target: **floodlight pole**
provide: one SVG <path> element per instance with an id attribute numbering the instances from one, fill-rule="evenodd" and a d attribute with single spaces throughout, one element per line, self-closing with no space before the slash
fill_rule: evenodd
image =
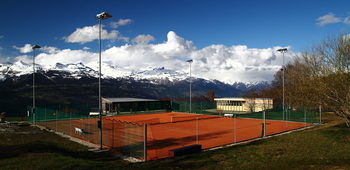
<path id="1" fill-rule="evenodd" d="M 33 106 L 32 110 L 33 114 L 33 122 L 35 126 L 36 124 L 36 118 L 35 111 L 36 113 L 35 108 L 35 49 L 38 48 L 42 48 L 38 45 L 35 45 L 32 47 L 33 51 Z"/>
<path id="2" fill-rule="evenodd" d="M 284 53 L 288 52 L 287 51 L 287 48 L 282 49 L 276 50 L 282 53 L 283 55 L 283 64 L 282 68 L 283 74 L 283 117 L 285 113 L 284 99 L 285 101 L 284 96 L 284 89 L 285 81 L 284 83 L 285 79 L 285 75 L 284 71 L 285 73 L 284 62 Z M 286 121 L 287 119 L 287 114 L 286 116 Z"/>
<path id="3" fill-rule="evenodd" d="M 193 62 L 192 58 L 191 60 L 187 60 L 187 61 L 190 65 L 190 114 L 191 112 L 191 105 L 192 107 L 191 102 L 191 63 Z"/>
<path id="4" fill-rule="evenodd" d="M 101 21 L 102 19 L 106 19 L 112 17 L 109 13 L 105 12 L 100 13 L 102 14 L 97 14 L 95 18 L 95 19 L 99 21 L 99 121 L 100 135 L 100 150 L 102 150 L 102 118 L 101 95 Z"/>

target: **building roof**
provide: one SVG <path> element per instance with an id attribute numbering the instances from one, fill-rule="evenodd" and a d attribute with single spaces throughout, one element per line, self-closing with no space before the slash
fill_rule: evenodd
<path id="1" fill-rule="evenodd" d="M 244 101 L 250 98 L 243 98 L 235 97 L 231 97 L 229 98 L 214 98 L 215 101 L 227 100 L 232 101 Z M 259 99 L 263 100 L 264 99 L 264 100 L 268 99 L 272 100 L 272 98 L 254 98 L 255 99 Z"/>
<path id="2" fill-rule="evenodd" d="M 231 98 L 214 98 L 215 101 L 224 100 L 237 101 L 244 101 L 247 100 L 243 98 L 239 98 L 237 97 L 238 98 L 233 97 Z"/>
<path id="3" fill-rule="evenodd" d="M 102 98 L 111 102 L 117 103 L 126 102 L 142 102 L 153 101 L 157 101 L 159 100 L 152 99 L 148 99 L 132 98 Z"/>

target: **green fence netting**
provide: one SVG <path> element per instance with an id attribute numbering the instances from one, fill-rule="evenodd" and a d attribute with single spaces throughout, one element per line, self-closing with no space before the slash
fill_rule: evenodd
<path id="1" fill-rule="evenodd" d="M 191 109 L 191 113 L 206 114 L 215 114 L 217 113 L 216 108 L 216 103 L 214 102 L 198 102 L 180 101 L 172 101 L 172 110 L 175 112 L 190 112 L 190 108 Z"/>
<path id="2" fill-rule="evenodd" d="M 319 122 L 319 114 L 318 110 L 313 108 L 287 105 L 285 105 L 283 110 L 283 105 L 273 105 L 265 106 L 257 104 L 252 108 L 249 108 L 249 106 L 235 107 L 222 107 L 225 109 L 217 109 L 217 102 L 200 102 L 178 101 L 172 101 L 172 108 L 174 112 L 184 112 L 188 113 L 189 112 L 197 114 L 202 114 L 219 115 L 224 116 L 224 114 L 232 114 L 237 117 L 246 118 L 263 119 L 263 112 L 265 112 L 265 119 L 270 120 L 277 120 L 307 123 L 311 123 L 311 124 Z M 258 107 L 260 109 L 254 109 Z"/>

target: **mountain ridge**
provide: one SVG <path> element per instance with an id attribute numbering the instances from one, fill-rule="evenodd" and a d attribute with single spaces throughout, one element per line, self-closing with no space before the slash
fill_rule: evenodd
<path id="1" fill-rule="evenodd" d="M 164 79 L 166 78 L 170 81 L 176 81 L 188 79 L 189 81 L 189 74 L 182 70 L 170 70 L 163 67 L 159 67 L 155 68 L 151 67 L 145 68 L 141 68 L 138 70 L 129 70 L 116 66 L 111 66 L 105 63 L 101 63 L 101 78 L 129 78 L 131 77 L 137 80 L 141 79 L 158 80 Z M 57 63 L 54 65 L 45 65 L 45 66 L 37 64 L 35 68 L 36 72 L 46 72 L 53 71 L 70 72 L 70 78 L 74 78 L 78 79 L 82 76 L 94 77 L 98 78 L 98 63 L 93 63 L 85 64 L 80 62 L 75 64 L 71 63 L 67 64 Z M 28 64 L 22 61 L 18 61 L 13 63 L 0 64 L 0 81 L 10 77 L 18 77 L 22 75 L 31 74 L 33 73 L 33 69 L 31 64 Z M 234 83 L 222 82 L 223 83 L 233 85 L 242 85 L 242 83 L 246 86 L 254 86 L 255 84 L 264 83 L 268 81 L 257 81 L 255 82 L 232 82 Z M 218 80 L 202 77 L 198 77 L 212 82 L 216 82 L 220 80 Z M 196 77 L 192 77 L 192 79 L 196 79 Z"/>
<path id="2" fill-rule="evenodd" d="M 177 71 L 165 69 L 164 67 L 154 68 L 150 67 L 136 71 L 129 71 L 123 68 L 112 66 L 105 66 L 102 72 L 101 87 L 101 96 L 106 98 L 123 97 L 130 97 L 156 99 L 161 99 L 167 97 L 173 100 L 177 98 L 188 100 L 190 93 L 190 79 L 188 75 L 185 71 Z M 72 64 L 67 64 L 57 63 L 51 67 L 36 65 L 35 82 L 35 97 L 37 106 L 71 104 L 94 104 L 98 103 L 99 89 L 99 84 L 97 67 L 92 64 L 87 66 L 82 63 Z M 33 69 L 32 65 L 21 62 L 14 64 L 9 63 L 5 64 L 0 64 L 0 100 L 0 110 L 13 115 L 21 116 L 26 115 L 26 107 L 32 105 L 33 97 Z M 191 89 L 192 97 L 202 95 L 206 96 L 210 90 L 214 90 L 216 97 L 236 97 L 243 94 L 250 88 L 260 89 L 261 86 L 270 84 L 266 81 L 246 83 L 240 82 L 229 84 L 218 80 L 192 77 L 191 82 Z"/>
<path id="3" fill-rule="evenodd" d="M 188 73 L 182 70 L 170 70 L 163 67 L 153 68 L 154 67 L 142 68 L 139 70 L 128 70 L 120 67 L 103 64 L 101 78 L 103 79 L 102 83 L 112 82 L 117 84 L 122 82 L 126 86 L 127 83 L 138 86 L 150 86 L 151 84 L 155 91 L 157 86 L 164 86 L 164 88 L 176 88 L 175 91 L 178 91 L 178 96 L 165 93 L 160 93 L 167 97 L 174 98 L 178 97 L 189 96 L 187 93 L 190 82 L 190 78 Z M 86 65 L 81 62 L 74 64 L 73 63 L 67 64 L 57 63 L 53 65 L 43 66 L 36 63 L 36 75 L 40 74 L 43 76 L 40 81 L 36 77 L 36 86 L 44 85 L 57 85 L 61 84 L 65 85 L 70 84 L 80 85 L 95 84 L 96 86 L 98 75 L 98 63 L 90 63 Z M 270 84 L 266 81 L 248 82 L 236 82 L 229 84 L 218 80 L 199 77 L 191 77 L 192 91 L 193 95 L 205 95 L 205 93 L 213 89 L 218 97 L 235 97 L 251 88 L 260 89 L 262 86 Z M 0 86 L 9 86 L 13 85 L 20 86 L 30 86 L 31 77 L 33 70 L 31 65 L 21 61 L 18 61 L 14 63 L 0 64 Z M 160 97 L 157 92 L 154 97 Z"/>

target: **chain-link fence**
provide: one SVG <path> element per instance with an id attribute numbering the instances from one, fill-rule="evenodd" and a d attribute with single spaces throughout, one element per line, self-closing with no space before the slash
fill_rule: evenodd
<path id="1" fill-rule="evenodd" d="M 174 112 L 153 114 L 145 114 L 145 112 L 133 112 L 134 116 L 129 113 L 123 113 L 112 116 L 103 116 L 101 125 L 102 129 L 102 145 L 122 152 L 125 154 L 143 159 L 147 153 L 147 159 L 159 159 L 167 157 L 169 150 L 191 145 L 198 144 L 202 145 L 202 149 L 207 149 L 215 147 L 244 141 L 276 134 L 310 126 L 319 123 L 320 116 L 320 112 L 316 109 L 304 107 L 291 106 L 273 105 L 263 110 L 250 108 L 246 109 L 240 104 L 229 106 L 219 108 L 215 102 L 199 102 L 171 101 L 171 107 Z M 85 140 L 98 145 L 100 144 L 100 129 L 97 124 L 99 117 L 90 115 L 90 112 L 98 105 L 60 105 L 43 108 L 36 107 L 35 114 L 32 113 L 32 107 L 28 106 L 28 121 L 60 133 Z M 146 131 L 144 124 L 149 126 Z M 177 117 L 175 113 L 179 113 Z M 261 107 L 256 105 L 256 108 Z"/>

